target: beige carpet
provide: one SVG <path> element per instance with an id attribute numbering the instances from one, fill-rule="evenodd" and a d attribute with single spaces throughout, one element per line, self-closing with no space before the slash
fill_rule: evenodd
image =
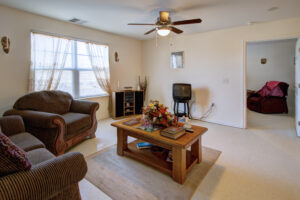
<path id="1" fill-rule="evenodd" d="M 173 181 L 171 177 L 157 170 L 132 159 L 125 157 L 121 157 L 116 154 L 116 145 L 113 146 L 98 152 L 92 155 L 87 158 L 88 168 L 88 172 L 86 176 L 86 179 L 96 186 L 113 199 L 116 200 L 138 200 L 142 199 L 147 200 L 189 200 L 197 188 L 217 159 L 221 153 L 220 151 L 205 147 L 203 147 L 203 160 L 200 164 L 196 165 L 188 175 L 185 183 L 181 185 Z"/>

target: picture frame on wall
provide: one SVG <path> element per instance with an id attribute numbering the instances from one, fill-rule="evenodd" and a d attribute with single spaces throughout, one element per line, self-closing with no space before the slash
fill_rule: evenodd
<path id="1" fill-rule="evenodd" d="M 183 68 L 184 64 L 184 53 L 183 51 L 180 51 L 176 52 L 171 52 L 170 63 L 170 67 L 173 69 L 179 69 Z"/>

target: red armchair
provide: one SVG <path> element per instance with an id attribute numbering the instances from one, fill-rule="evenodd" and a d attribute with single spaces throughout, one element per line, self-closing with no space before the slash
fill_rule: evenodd
<path id="1" fill-rule="evenodd" d="M 248 93 L 247 102 L 247 108 L 253 111 L 266 114 L 281 113 L 288 113 L 288 109 L 287 104 L 286 97 L 288 94 L 288 89 L 289 85 L 287 83 L 274 81 L 269 81 L 271 82 L 267 82 L 263 88 L 257 92 L 250 92 Z"/>

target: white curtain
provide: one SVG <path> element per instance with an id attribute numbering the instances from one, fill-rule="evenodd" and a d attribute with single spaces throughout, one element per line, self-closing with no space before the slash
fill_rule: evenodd
<path id="1" fill-rule="evenodd" d="M 112 92 L 110 80 L 109 61 L 108 53 L 109 55 L 108 47 L 103 45 L 98 45 L 91 43 L 86 43 L 86 45 L 89 57 L 92 67 L 94 73 L 96 78 L 99 85 L 103 90 L 109 94 L 109 102 L 108 109 L 111 116 L 112 113 Z"/>
<path id="2" fill-rule="evenodd" d="M 112 94 L 110 79 L 109 65 L 108 52 L 108 47 L 103 45 L 99 45 L 91 43 L 86 43 L 87 45 L 87 49 L 92 68 L 98 83 L 101 88 L 110 95 Z"/>
<path id="3" fill-rule="evenodd" d="M 71 50 L 71 40 L 63 38 L 36 33 L 31 33 L 31 62 L 29 86 L 29 91 L 52 90 L 56 90 L 59 84 L 62 74 L 64 68 L 66 63 L 66 60 Z"/>

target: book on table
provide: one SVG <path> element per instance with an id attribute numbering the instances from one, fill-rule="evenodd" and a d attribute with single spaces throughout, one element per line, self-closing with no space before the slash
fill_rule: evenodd
<path id="1" fill-rule="evenodd" d="M 141 123 L 140 122 L 138 119 L 134 118 L 133 118 L 127 121 L 123 122 L 124 125 L 131 126 Z"/>
<path id="2" fill-rule="evenodd" d="M 148 149 L 152 147 L 152 144 L 147 142 L 138 142 L 140 143 L 136 143 L 137 149 Z"/>
<path id="3" fill-rule="evenodd" d="M 185 132 L 184 128 L 180 127 L 179 127 L 171 126 L 173 127 L 169 127 L 165 129 L 161 130 L 160 134 L 163 136 L 173 139 L 176 139 L 180 137 L 185 134 Z"/>

